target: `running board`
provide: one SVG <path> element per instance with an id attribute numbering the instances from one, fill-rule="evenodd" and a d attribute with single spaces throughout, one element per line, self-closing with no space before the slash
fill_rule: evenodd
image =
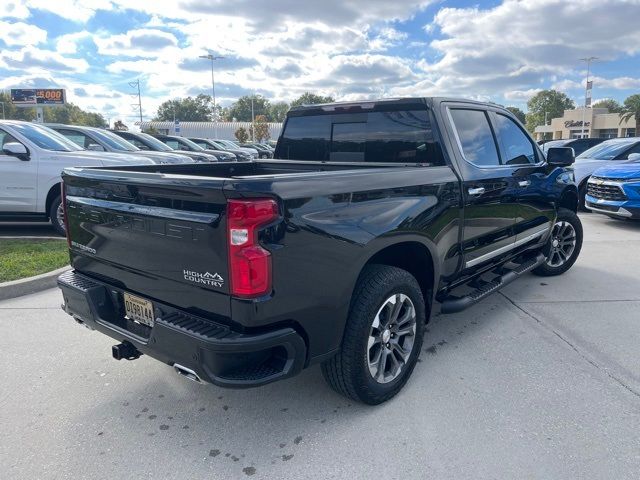
<path id="1" fill-rule="evenodd" d="M 450 296 L 443 300 L 441 307 L 441 313 L 446 314 L 456 313 L 464 310 L 473 305 L 492 293 L 502 288 L 515 280 L 524 274 L 534 269 L 546 261 L 546 257 L 541 253 L 535 257 L 520 264 L 515 268 L 507 272 L 490 282 L 486 283 L 480 287 L 466 295 L 461 297 Z"/>

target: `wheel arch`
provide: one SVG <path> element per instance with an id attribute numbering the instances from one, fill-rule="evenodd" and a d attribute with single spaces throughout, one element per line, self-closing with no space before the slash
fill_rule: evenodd
<path id="1" fill-rule="evenodd" d="M 45 202 L 45 211 L 47 216 L 49 216 L 50 208 L 53 202 L 57 197 L 61 195 L 61 188 L 60 183 L 56 183 L 50 188 L 47 194 Z"/>
<path id="2" fill-rule="evenodd" d="M 375 264 L 393 266 L 407 271 L 415 277 L 419 284 L 426 304 L 427 320 L 430 316 L 430 309 L 433 304 L 439 271 L 439 267 L 436 261 L 435 246 L 426 244 L 421 239 L 409 238 L 404 238 L 389 242 L 384 242 L 371 251 L 362 265 L 358 274 L 358 280 L 367 266 Z"/>
<path id="3" fill-rule="evenodd" d="M 579 189 L 575 187 L 567 187 L 562 192 L 558 203 L 558 207 L 569 209 L 575 213 L 578 211 L 579 201 Z"/>

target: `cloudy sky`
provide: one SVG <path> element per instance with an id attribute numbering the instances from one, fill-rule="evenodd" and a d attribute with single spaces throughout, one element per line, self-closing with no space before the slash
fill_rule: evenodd
<path id="1" fill-rule="evenodd" d="M 527 99 L 539 89 L 556 87 L 581 103 L 586 70 L 579 58 L 595 55 L 601 59 L 593 65 L 594 99 L 613 98 L 620 100 L 640 91 L 640 0 L 532 0 L 528 1 L 346 0 L 6 0 L 0 1 L 0 89 L 23 87 L 65 87 L 68 100 L 111 119 L 135 120 L 131 82 L 141 79 L 144 118 L 153 116 L 159 103 L 170 98 L 210 92 L 210 63 L 197 57 L 210 51 L 225 58 L 215 63 L 216 93 L 219 103 L 227 106 L 240 96 L 256 91 L 272 100 L 289 100 L 308 90 L 346 100 L 386 96 L 454 95 L 488 100 L 524 108 Z"/>

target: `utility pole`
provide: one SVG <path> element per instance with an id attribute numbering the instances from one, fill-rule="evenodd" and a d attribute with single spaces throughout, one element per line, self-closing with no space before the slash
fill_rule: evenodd
<path id="1" fill-rule="evenodd" d="M 139 112 L 139 115 L 140 127 L 142 127 L 142 115 L 141 98 L 140 83 L 139 78 L 137 81 L 133 82 L 129 82 L 129 86 L 133 88 L 137 88 L 137 92 L 138 101 L 136 104 L 132 104 L 133 107 L 137 107 Z M 136 93 L 133 94 L 135 97 Z"/>
<path id="2" fill-rule="evenodd" d="M 255 142 L 255 127 L 254 106 L 254 100 L 255 92 L 251 97 L 251 116 L 252 120 L 251 135 L 252 142 Z"/>
<path id="3" fill-rule="evenodd" d="M 583 110 L 582 115 L 582 122 L 581 137 L 585 139 L 585 115 L 587 107 L 588 96 L 589 92 L 589 83 L 590 65 L 592 61 L 598 60 L 598 57 L 592 56 L 588 57 L 582 58 L 579 60 L 587 63 L 587 72 L 585 90 L 585 98 Z"/>
<path id="4" fill-rule="evenodd" d="M 215 90 L 214 71 L 214 61 L 220 59 L 224 59 L 224 56 L 215 56 L 209 52 L 207 55 L 202 55 L 198 58 L 206 59 L 210 60 L 211 64 L 211 82 L 212 92 L 213 112 L 214 130 L 214 134 L 217 139 L 217 110 Z"/>

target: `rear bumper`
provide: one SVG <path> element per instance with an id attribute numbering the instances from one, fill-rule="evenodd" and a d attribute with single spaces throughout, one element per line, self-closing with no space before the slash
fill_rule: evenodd
<path id="1" fill-rule="evenodd" d="M 63 309 L 76 320 L 115 339 L 132 345 L 139 351 L 170 365 L 179 365 L 195 372 L 201 380 L 224 387 L 243 388 L 258 386 L 293 376 L 302 370 L 306 357 L 306 346 L 301 336 L 292 328 L 282 328 L 256 333 L 242 333 L 234 331 L 229 327 L 158 302 L 154 300 L 155 322 L 152 328 L 135 323 L 125 318 L 122 303 L 123 290 L 70 270 L 57 278 L 64 297 Z"/>

